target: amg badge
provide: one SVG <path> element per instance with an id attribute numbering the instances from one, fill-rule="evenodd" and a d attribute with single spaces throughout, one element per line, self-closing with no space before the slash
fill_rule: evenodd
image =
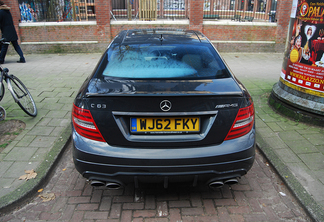
<path id="1" fill-rule="evenodd" d="M 216 105 L 216 107 L 214 108 L 218 109 L 223 108 L 238 107 L 238 103 L 234 103 L 232 104 L 226 104 Z"/>

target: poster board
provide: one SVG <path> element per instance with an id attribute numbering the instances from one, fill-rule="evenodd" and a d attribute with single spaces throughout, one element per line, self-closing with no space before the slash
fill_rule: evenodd
<path id="1" fill-rule="evenodd" d="M 290 25 L 288 32 L 288 38 L 286 46 L 286 51 L 281 74 L 280 81 L 291 88 L 313 95 L 324 97 L 324 22 L 323 18 L 324 12 L 324 1 L 314 0 L 295 0 L 292 7 Z"/>

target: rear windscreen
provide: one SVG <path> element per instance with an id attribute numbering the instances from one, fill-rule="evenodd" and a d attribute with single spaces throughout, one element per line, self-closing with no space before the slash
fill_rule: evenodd
<path id="1" fill-rule="evenodd" d="M 104 57 L 100 68 L 102 77 L 130 78 L 131 79 L 205 79 L 226 78 L 230 76 L 225 66 L 215 50 L 210 44 L 187 44 L 163 45 L 136 44 L 132 45 L 112 45 Z"/>

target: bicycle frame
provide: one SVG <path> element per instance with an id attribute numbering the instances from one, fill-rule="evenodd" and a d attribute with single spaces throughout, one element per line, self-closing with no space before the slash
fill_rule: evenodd
<path id="1" fill-rule="evenodd" d="M 6 80 L 9 78 L 7 73 L 10 71 L 6 68 L 2 68 L 0 65 L 1 78 L 0 76 L 0 92 L 1 92 L 3 84 L 1 84 L 3 81 L 4 79 L 7 84 L 8 89 L 11 93 L 13 96 L 14 101 L 17 103 L 19 100 L 17 96 L 18 95 L 14 95 L 16 94 L 11 92 L 15 92 L 13 90 L 13 88 L 10 81 Z"/>
<path id="2" fill-rule="evenodd" d="M 2 93 L 3 91 L 2 97 L 0 100 L 2 100 L 2 98 L 3 98 L 5 93 L 4 89 L 1 88 L 4 87 L 3 82 L 2 84 L 3 78 L 3 69 L 0 65 L 0 74 L 1 72 L 0 79 L 0 93 Z M 0 107 L 0 121 L 1 121 L 5 120 L 6 116 L 6 112 L 4 108 L 1 105 Z"/>
<path id="3" fill-rule="evenodd" d="M 0 94 L 2 91 L 3 83 L 2 85 L 3 79 L 3 72 L 4 72 L 2 67 L 0 65 L 0 74 L 1 72 L 0 81 Z M 2 96 L 4 96 L 3 94 Z"/>
<path id="4" fill-rule="evenodd" d="M 0 65 L 0 70 L 1 74 L 0 79 L 0 83 L 2 83 L 3 79 L 3 69 Z M 1 89 L 1 88 L 0 87 L 0 89 Z"/>
<path id="5" fill-rule="evenodd" d="M 4 79 L 7 84 L 7 87 L 12 96 L 14 100 L 20 107 L 24 112 L 30 116 L 35 117 L 37 114 L 37 110 L 35 102 L 26 86 L 23 83 L 17 76 L 13 75 L 9 75 L 9 70 L 8 68 L 4 68 L 0 66 L 0 89 L 1 101 L 3 98 L 5 93 L 3 81 Z M 5 110 L 1 107 L 2 108 L 1 113 L 5 114 Z M 0 44 L 3 44 L 1 40 L 0 38 Z"/>

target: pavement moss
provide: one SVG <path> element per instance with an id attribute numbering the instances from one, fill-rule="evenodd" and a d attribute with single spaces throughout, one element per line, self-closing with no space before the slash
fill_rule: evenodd
<path id="1" fill-rule="evenodd" d="M 50 174 L 49 173 L 53 168 L 56 162 L 59 158 L 59 156 L 64 150 L 65 145 L 70 138 L 71 132 L 71 128 L 72 127 L 68 126 L 57 140 L 52 148 L 46 155 L 45 160 L 47 161 L 42 161 L 40 165 L 35 170 L 37 173 L 37 178 L 29 180 L 25 182 L 14 191 L 0 198 L 0 212 L 6 212 L 15 207 L 17 203 L 23 200 L 27 200 L 28 197 L 34 195 L 39 188 L 44 184 L 47 178 Z"/>
<path id="2" fill-rule="evenodd" d="M 257 136 L 258 140 L 258 146 L 262 152 L 266 157 L 271 164 L 278 173 L 283 181 L 286 183 L 290 190 L 304 207 L 305 207 L 308 213 L 315 221 L 324 221 L 324 210 L 311 196 L 300 183 L 291 172 L 288 168 L 281 160 L 277 154 L 272 150 L 271 146 L 267 145 L 263 140 L 261 136 Z"/>

